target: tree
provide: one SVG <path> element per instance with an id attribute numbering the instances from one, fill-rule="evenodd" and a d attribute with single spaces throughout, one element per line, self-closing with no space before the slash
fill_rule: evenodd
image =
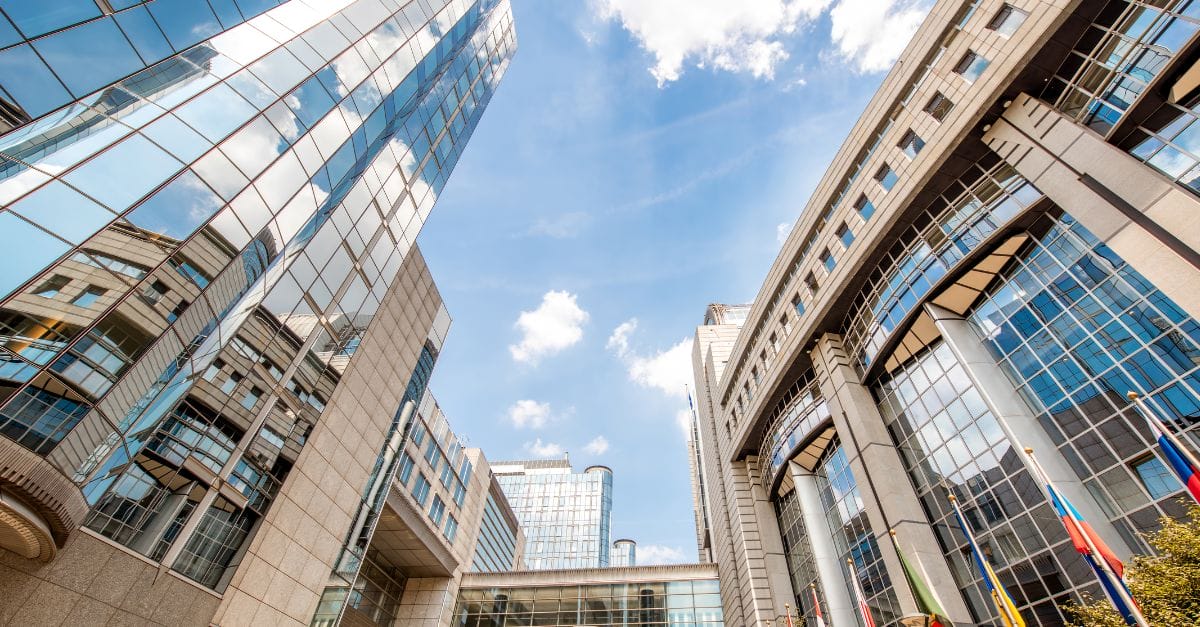
<path id="1" fill-rule="evenodd" d="M 1177 520 L 1167 517 L 1161 519 L 1161 530 L 1144 535 L 1148 542 L 1157 552 L 1156 556 L 1135 556 L 1124 572 L 1132 593 L 1149 623 L 1154 627 L 1179 627 L 1200 625 L 1200 506 L 1191 505 L 1187 520 Z M 1071 604 L 1065 608 L 1073 626 L 1080 627 L 1125 627 L 1125 623 L 1106 598 L 1088 598 L 1084 605 Z"/>

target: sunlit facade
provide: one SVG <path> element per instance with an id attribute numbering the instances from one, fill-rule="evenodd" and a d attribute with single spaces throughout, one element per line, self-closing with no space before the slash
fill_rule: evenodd
<path id="1" fill-rule="evenodd" d="M 488 574 L 468 574 L 463 580 L 451 625 L 457 627 L 535 625 L 570 627 L 589 625 L 621 627 L 663 626 L 720 627 L 725 625 L 718 588 L 716 567 L 710 563 L 684 565 L 554 570 Z"/>
<path id="2" fill-rule="evenodd" d="M 34 562 L 107 562 L 140 587 L 107 593 L 88 577 L 72 593 L 130 611 L 144 621 L 204 624 L 310 623 L 325 588 L 353 587 L 361 575 L 400 595 L 386 562 L 367 555 L 397 476 L 449 319 L 414 242 L 516 50 L 511 12 L 507 1 L 252 0 L 200 3 L 153 0 L 146 2 L 0 3 L 0 130 L 0 244 L 7 252 L 0 276 L 0 474 L 4 548 Z M 440 447 L 433 491 L 446 487 L 437 533 L 469 563 L 473 534 L 456 548 L 457 494 L 473 481 L 460 446 Z M 53 570 L 30 570 L 28 581 L 47 581 Z M 33 598 L 22 612 L 44 605 Z"/>
<path id="3" fill-rule="evenodd" d="M 1063 604 L 1104 594 L 1067 537 L 1022 451 L 1031 447 L 1049 476 L 1121 558 L 1150 551 L 1141 534 L 1156 529 L 1160 518 L 1184 516 L 1183 490 L 1126 395 L 1130 390 L 1148 398 L 1147 407 L 1188 439 L 1200 412 L 1200 231 L 1195 228 L 1200 172 L 1192 139 L 1200 96 L 1195 48 L 1200 12 L 1193 3 L 1114 0 L 1063 6 L 1013 1 L 938 1 L 852 131 L 804 209 L 746 316 L 723 322 L 710 307 L 694 343 L 697 421 L 693 430 L 700 556 L 719 564 L 725 620 L 739 624 L 779 624 L 788 605 L 814 620 L 813 589 L 828 623 L 863 625 L 852 597 L 859 586 L 876 623 L 890 626 L 917 609 L 887 532 L 891 530 L 955 624 L 990 624 L 999 620 L 947 499 L 955 495 L 981 547 L 1029 625 L 1063 625 Z"/>
<path id="4" fill-rule="evenodd" d="M 493 469 L 518 519 L 526 537 L 524 567 L 531 570 L 605 567 L 610 565 L 613 474 L 609 467 L 592 466 L 580 473 L 574 473 L 569 460 L 555 460 L 500 461 L 493 463 Z"/>

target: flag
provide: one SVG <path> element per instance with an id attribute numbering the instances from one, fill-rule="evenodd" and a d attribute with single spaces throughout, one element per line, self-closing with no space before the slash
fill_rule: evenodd
<path id="1" fill-rule="evenodd" d="M 1140 411 L 1147 422 L 1171 468 L 1183 483 L 1194 500 L 1200 503 L 1200 464 L 1192 454 L 1186 449 L 1181 441 L 1159 419 L 1156 414 L 1146 408 L 1136 393 L 1131 391 L 1128 396 Z"/>
<path id="2" fill-rule="evenodd" d="M 955 497 L 951 494 L 949 498 L 953 506 L 958 523 L 969 544 L 972 554 L 999 615 L 1005 627 L 1025 627 L 1025 624 L 1012 599 L 1005 589 L 987 560 L 979 548 Z"/>
<path id="3" fill-rule="evenodd" d="M 1060 518 L 1077 552 L 1081 554 L 1092 569 L 1112 604 L 1127 624 L 1142 627 L 1149 627 L 1123 578 L 1124 566 L 1065 496 L 1058 491 L 1032 454 L 1032 449 L 1026 448 L 1026 453 L 1036 474 L 1048 493 L 1052 506 Z"/>
<path id="4" fill-rule="evenodd" d="M 911 565 L 901 550 L 894 530 L 890 530 L 889 533 L 910 590 L 916 602 L 918 611 L 932 619 L 928 627 L 952 627 L 952 623 L 945 617 L 945 612 L 936 598 L 917 570 Z"/>
<path id="5" fill-rule="evenodd" d="M 865 595 L 861 587 L 857 572 L 852 559 L 848 558 L 847 562 L 850 572 L 856 604 L 865 627 L 877 627 L 874 621 L 868 605 L 865 599 Z"/>
<path id="6" fill-rule="evenodd" d="M 816 627 L 826 627 L 821 610 L 821 608 L 816 589 L 815 584 L 810 584 L 810 588 L 813 600 Z"/>

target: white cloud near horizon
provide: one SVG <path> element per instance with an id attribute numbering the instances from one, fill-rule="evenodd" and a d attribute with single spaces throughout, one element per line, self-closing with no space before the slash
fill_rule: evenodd
<path id="1" fill-rule="evenodd" d="M 518 429 L 528 428 L 533 429 L 541 429 L 551 418 L 551 404 L 528 399 L 523 399 L 515 402 L 507 411 L 507 417 L 511 424 Z"/>
<path id="2" fill-rule="evenodd" d="M 681 548 L 662 545 L 650 544 L 638 545 L 636 549 L 636 561 L 639 566 L 648 565 L 682 563 L 688 561 L 694 561 L 694 559 L 689 559 Z"/>
<path id="3" fill-rule="evenodd" d="M 536 458 L 553 458 L 562 457 L 566 452 L 564 448 L 559 444 L 552 442 L 543 442 L 542 438 L 537 438 L 532 442 L 526 442 L 523 447 L 529 454 Z"/>
<path id="4" fill-rule="evenodd" d="M 607 439 L 603 436 L 597 436 L 584 446 L 584 451 L 589 454 L 598 456 L 603 454 L 608 451 L 610 445 Z"/>
<path id="5" fill-rule="evenodd" d="M 513 359 L 519 363 L 535 364 L 543 357 L 557 353 L 579 342 L 583 335 L 582 325 L 589 319 L 589 314 L 577 305 L 577 296 L 566 291 L 556 291 L 552 290 L 545 293 L 539 307 L 533 310 L 521 312 L 514 326 L 522 332 L 522 338 L 518 344 L 510 345 L 509 349 Z"/>
<path id="6" fill-rule="evenodd" d="M 787 239 L 793 227 L 794 223 L 783 222 L 777 225 L 776 230 L 776 239 L 779 244 L 783 244 Z"/>
<path id="7" fill-rule="evenodd" d="M 717 0 L 591 0 L 592 13 L 602 21 L 618 21 L 654 59 L 649 71 L 660 87 L 679 79 L 688 64 L 739 73 L 748 73 L 756 78 L 773 80 L 778 67 L 790 57 L 783 39 L 797 34 L 828 12 L 831 25 L 828 44 L 835 49 L 836 55 L 860 72 L 875 72 L 888 69 L 910 39 L 932 3 L 927 0 Z"/>

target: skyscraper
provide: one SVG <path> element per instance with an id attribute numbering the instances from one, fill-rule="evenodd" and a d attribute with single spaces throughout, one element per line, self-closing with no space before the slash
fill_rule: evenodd
<path id="1" fill-rule="evenodd" d="M 0 7 L 0 121 L 0 240 L 7 259 L 0 270 L 0 554 L 5 570 L 4 619 L 26 624 L 107 615 L 182 624 L 310 623 L 323 592 L 356 581 L 385 505 L 449 320 L 414 242 L 516 49 L 511 13 L 506 1 L 294 0 L 156 1 L 144 2 L 3 3 Z M 451 553 L 470 555 L 450 534 Z"/>
<path id="2" fill-rule="evenodd" d="M 918 609 L 887 533 L 894 528 L 902 553 L 920 571 L 955 624 L 993 624 L 999 620 L 953 516 L 947 496 L 954 494 L 992 566 L 1030 625 L 1063 625 L 1061 604 L 1098 589 L 1028 467 L 1023 448 L 1032 447 L 1048 474 L 1120 557 L 1150 551 L 1138 533 L 1154 529 L 1160 516 L 1181 517 L 1181 489 L 1125 394 L 1135 391 L 1175 430 L 1191 434 L 1200 415 L 1200 232 L 1200 157 L 1192 138 L 1197 118 L 1197 16 L 1193 3 L 1122 0 L 1058 4 L 992 0 L 939 0 L 884 81 L 805 206 L 741 326 L 708 322 L 697 330 L 693 363 L 697 391 L 698 437 L 707 521 L 700 548 L 719 564 L 725 616 L 732 625 L 779 624 L 788 603 L 814 620 L 812 585 L 833 625 L 862 624 L 852 599 L 860 586 L 877 625 L 891 624 Z"/>
<path id="3" fill-rule="evenodd" d="M 568 459 L 558 460 L 496 461 L 491 466 L 514 511 L 526 536 L 525 567 L 531 570 L 606 567 L 610 565 L 610 525 L 612 501 L 612 470 L 604 466 L 590 466 L 581 473 L 574 473 Z"/>

